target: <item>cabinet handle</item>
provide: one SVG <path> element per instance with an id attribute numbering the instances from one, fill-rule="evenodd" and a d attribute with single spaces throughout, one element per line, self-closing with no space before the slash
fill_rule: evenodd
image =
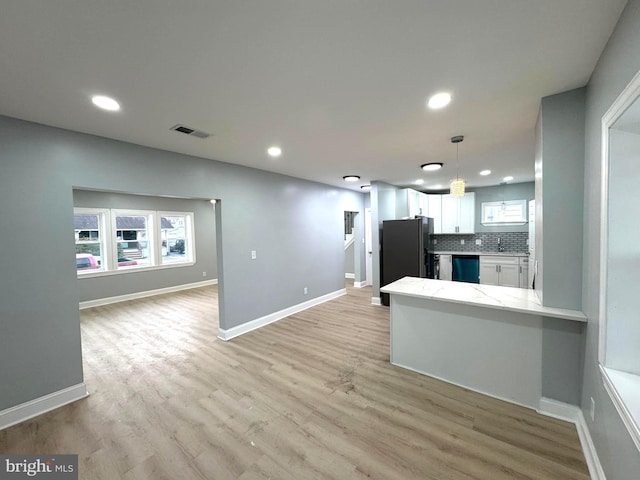
<path id="1" fill-rule="evenodd" d="M 519 273 L 522 274 L 522 266 L 520 266 L 519 269 Z"/>

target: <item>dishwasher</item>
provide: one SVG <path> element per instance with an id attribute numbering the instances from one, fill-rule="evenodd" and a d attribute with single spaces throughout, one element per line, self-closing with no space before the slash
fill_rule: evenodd
<path id="1" fill-rule="evenodd" d="M 476 255 L 453 255 L 452 261 L 453 263 L 453 275 L 452 280 L 454 281 L 472 283 L 479 283 L 479 257 Z"/>

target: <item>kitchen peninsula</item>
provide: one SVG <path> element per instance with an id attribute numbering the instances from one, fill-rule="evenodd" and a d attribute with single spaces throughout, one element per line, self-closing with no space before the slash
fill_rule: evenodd
<path id="1" fill-rule="evenodd" d="M 405 277 L 382 288 L 391 297 L 391 363 L 511 402 L 538 409 L 544 396 L 569 403 L 573 400 L 566 386 L 579 382 L 582 328 L 586 328 L 586 316 L 579 311 L 545 307 L 540 302 L 534 290 Z M 554 348 L 567 340 L 576 348 Z"/>

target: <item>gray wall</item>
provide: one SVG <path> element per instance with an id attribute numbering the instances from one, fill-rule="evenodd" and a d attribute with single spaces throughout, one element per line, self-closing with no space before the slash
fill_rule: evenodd
<path id="1" fill-rule="evenodd" d="M 123 209 L 136 209 L 190 212 L 194 212 L 194 220 L 196 263 L 192 266 L 182 266 L 151 271 L 129 271 L 125 274 L 109 275 L 98 277 L 78 277 L 80 301 L 85 301 L 186 284 L 217 278 L 217 264 L 215 242 L 216 233 L 214 208 L 208 200 L 196 200 L 121 194 L 109 192 L 88 191 L 75 189 L 73 193 L 74 207 L 89 207 Z M 208 275 L 203 277 L 203 271 Z"/>
<path id="2" fill-rule="evenodd" d="M 80 295 L 74 262 L 73 221 L 73 189 L 102 190 L 158 196 L 166 195 L 185 198 L 222 199 L 216 206 L 216 222 L 219 288 L 220 327 L 228 329 L 316 297 L 344 288 L 343 211 L 348 210 L 362 212 L 364 197 L 361 193 L 252 169 L 91 136 L 0 116 L 0 220 L 4 226 L 0 246 L 6 250 L 30 253 L 3 255 L 0 260 L 0 316 L 3 330 L 0 339 L 0 384 L 6 386 L 0 393 L 0 410 L 83 382 L 78 303 Z M 251 260 L 250 250 L 257 250 L 257 260 Z M 47 243 L 47 253 L 42 253 L 43 238 Z M 303 287 L 308 287 L 309 295 L 303 295 Z"/>
<path id="3" fill-rule="evenodd" d="M 544 237 L 541 245 L 536 244 L 536 251 L 543 249 L 544 266 L 543 271 L 538 270 L 538 277 L 543 277 L 542 301 L 545 306 L 580 310 L 582 297 L 582 247 L 584 168 L 584 113 L 585 89 L 583 88 L 543 98 L 541 107 L 542 117 L 542 189 L 544 228 Z M 541 219 L 536 218 L 536 225 L 542 224 Z"/>
<path id="4" fill-rule="evenodd" d="M 486 226 L 481 224 L 482 216 L 482 203 L 509 200 L 526 200 L 528 209 L 528 201 L 535 199 L 535 189 L 534 182 L 526 182 L 522 183 L 518 183 L 476 188 L 469 188 L 468 191 L 475 192 L 475 232 L 528 232 L 528 224 L 516 226 Z"/>
<path id="5" fill-rule="evenodd" d="M 542 353 L 542 396 L 574 405 L 580 405 L 582 384 L 585 336 L 584 335 L 585 327 L 583 323 L 554 318 L 545 318 L 543 320 Z"/>
<path id="6" fill-rule="evenodd" d="M 618 480 L 637 479 L 640 471 L 640 454 L 636 448 L 604 388 L 598 365 L 599 315 L 599 297 L 602 286 L 599 281 L 601 174 L 601 120 L 603 115 L 640 69 L 640 0 L 630 0 L 596 67 L 588 86 L 586 100 L 585 171 L 584 197 L 585 201 L 584 222 L 584 264 L 582 308 L 589 318 L 585 356 L 582 406 L 592 436 L 607 478 Z M 590 397 L 595 400 L 595 422 L 591 422 L 589 415 Z"/>

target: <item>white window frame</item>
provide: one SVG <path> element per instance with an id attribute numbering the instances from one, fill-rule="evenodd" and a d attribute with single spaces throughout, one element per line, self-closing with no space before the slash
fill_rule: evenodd
<path id="1" fill-rule="evenodd" d="M 151 268 L 158 266 L 156 255 L 156 249 L 155 220 L 156 212 L 147 210 L 111 209 L 112 243 L 112 255 L 113 263 L 110 270 L 123 272 L 128 271 L 138 271 Z M 148 257 L 150 264 L 146 265 L 126 267 L 119 267 L 118 262 L 117 245 L 118 247 L 117 234 L 118 229 L 116 219 L 117 216 L 143 217 L 147 217 L 147 237 L 146 241 L 148 246 Z"/>
<path id="2" fill-rule="evenodd" d="M 81 270 L 77 271 L 78 276 L 86 277 L 104 273 L 109 270 L 109 264 L 111 253 L 108 245 L 111 234 L 109 217 L 110 213 L 109 209 L 96 208 L 74 207 L 74 215 L 96 215 L 98 218 L 99 230 L 100 234 L 101 268 L 98 270 Z"/>
<path id="3" fill-rule="evenodd" d="M 196 262 L 195 235 L 195 212 L 182 212 L 128 209 L 113 209 L 74 207 L 74 215 L 98 215 L 103 229 L 102 247 L 101 251 L 103 255 L 100 270 L 82 270 L 77 272 L 77 277 L 81 279 L 115 275 L 120 275 L 155 270 L 193 266 Z M 144 216 L 148 218 L 147 225 L 147 231 L 150 265 L 133 266 L 129 268 L 118 268 L 117 240 L 116 236 L 117 232 L 116 216 Z M 161 220 L 162 216 L 184 216 L 188 218 L 188 238 L 185 238 L 187 251 L 190 257 L 186 262 L 162 264 L 161 257 L 162 250 L 161 245 Z"/>
<path id="4" fill-rule="evenodd" d="M 482 202 L 481 215 L 481 224 L 488 226 L 508 226 L 523 225 L 527 223 L 528 216 L 527 215 L 527 200 L 512 200 L 488 202 Z M 521 219 L 514 221 L 491 221 L 487 219 L 488 212 L 492 208 L 503 206 L 520 206 L 521 210 Z"/>
<path id="5" fill-rule="evenodd" d="M 601 126 L 601 140 L 602 144 L 601 163 L 601 198 L 600 239 L 600 281 L 599 304 L 599 335 L 598 356 L 599 364 L 604 386 L 636 446 L 640 451 L 640 375 L 624 372 L 607 367 L 606 359 L 607 315 L 608 242 L 609 182 L 610 160 L 609 156 L 610 146 L 610 129 L 621 116 L 636 100 L 640 102 L 640 73 L 639 71 L 603 116 Z"/>
<path id="6" fill-rule="evenodd" d="M 171 266 L 188 265 L 192 265 L 196 263 L 194 232 L 194 222 L 195 220 L 193 212 L 157 211 L 157 226 L 156 230 L 157 234 L 156 244 L 159 246 L 157 254 L 157 264 L 164 267 Z M 183 262 L 162 264 L 162 256 L 161 219 L 164 217 L 172 217 L 174 216 L 183 216 L 186 218 L 185 233 L 187 234 L 185 240 L 185 247 L 188 257 L 187 261 Z M 167 250 L 169 246 L 167 242 Z"/>

